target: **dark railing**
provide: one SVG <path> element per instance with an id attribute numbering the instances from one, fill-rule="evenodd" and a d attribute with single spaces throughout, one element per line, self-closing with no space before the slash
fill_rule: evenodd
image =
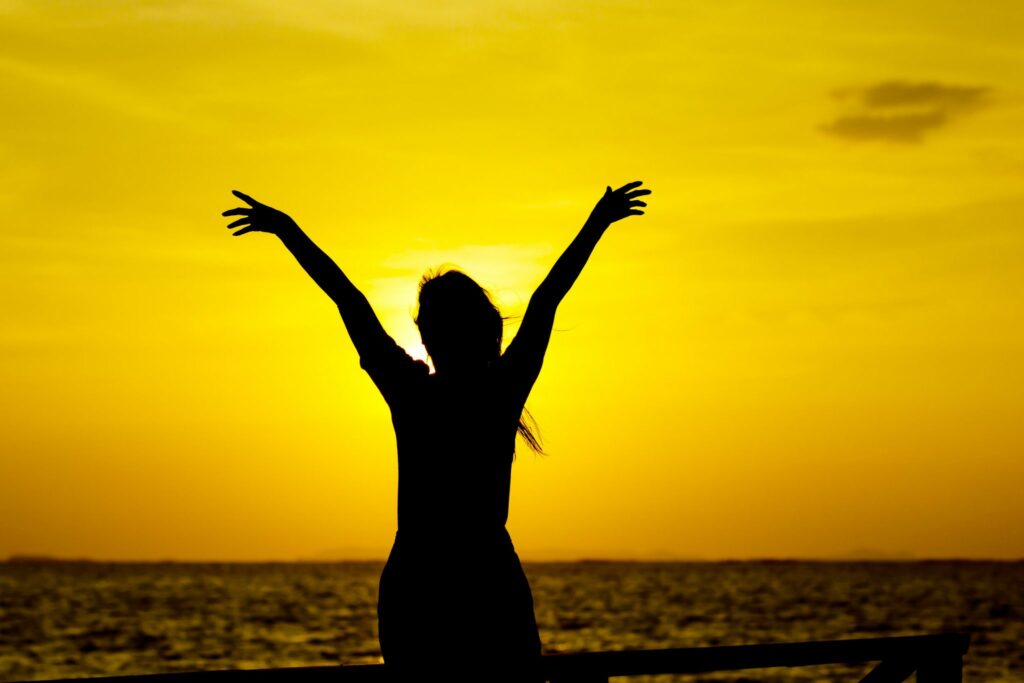
<path id="1" fill-rule="evenodd" d="M 879 662 L 859 683 L 900 683 L 916 672 L 917 683 L 960 683 L 962 679 L 962 659 L 968 648 L 970 635 L 953 634 L 752 645 L 624 651 L 608 651 L 544 655 L 543 663 L 546 680 L 556 683 L 606 683 L 611 677 L 665 674 L 689 674 L 767 668 Z M 301 667 L 269 669 L 208 671 L 95 678 L 89 680 L 105 683 L 282 683 L 289 681 L 300 683 L 381 683 L 389 679 L 383 664 Z"/>

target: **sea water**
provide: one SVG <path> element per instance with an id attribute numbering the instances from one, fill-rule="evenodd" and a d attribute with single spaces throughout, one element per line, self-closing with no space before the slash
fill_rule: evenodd
<path id="1" fill-rule="evenodd" d="M 545 652 L 686 647 L 905 635 L 958 631 L 972 634 L 972 642 L 965 660 L 965 681 L 1024 681 L 1024 563 L 952 562 L 738 562 L 674 563 L 585 562 L 581 563 L 526 563 Z M 382 563 L 180 564 L 41 563 L 0 565 L 0 681 L 198 670 L 374 663 L 380 661 L 376 635 L 376 597 Z M 865 664 L 628 679 L 653 681 L 750 680 L 801 681 L 858 680 L 872 665 Z M 459 633 L 451 633 L 451 657 L 459 657 Z"/>

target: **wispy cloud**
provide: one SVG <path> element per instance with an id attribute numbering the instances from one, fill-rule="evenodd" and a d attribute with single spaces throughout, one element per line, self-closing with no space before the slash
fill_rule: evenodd
<path id="1" fill-rule="evenodd" d="M 978 105 L 989 88 L 984 87 L 951 86 L 935 82 L 912 83 L 897 81 L 890 81 L 877 84 L 862 91 L 862 100 L 867 107 L 884 108 L 902 106 L 929 106 L 950 109 L 961 109 Z"/>
<path id="2" fill-rule="evenodd" d="M 926 134 L 945 126 L 952 120 L 987 104 L 986 97 L 989 91 L 988 87 L 950 85 L 937 82 L 908 82 L 895 80 L 881 82 L 865 88 L 837 90 L 834 95 L 849 111 L 820 127 L 824 132 L 837 137 L 854 140 L 876 140 L 900 143 L 920 143 Z"/>
<path id="3" fill-rule="evenodd" d="M 125 116 L 129 118 L 198 129 L 204 123 L 199 117 L 181 113 L 154 98 L 150 98 L 129 86 L 122 84 L 102 71 L 87 69 L 70 65 L 50 66 L 26 60 L 21 60 L 0 56 L 0 76 L 19 81 L 24 85 L 64 95 L 76 103 Z"/>

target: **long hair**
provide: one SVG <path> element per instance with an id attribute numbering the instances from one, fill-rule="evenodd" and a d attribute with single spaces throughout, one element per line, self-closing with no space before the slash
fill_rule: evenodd
<path id="1" fill-rule="evenodd" d="M 419 329 L 423 343 L 436 368 L 458 363 L 472 363 L 487 364 L 500 358 L 505 318 L 501 314 L 487 290 L 463 272 L 450 267 L 426 272 L 419 282 L 417 314 L 414 319 Z M 516 430 L 532 451 L 543 455 L 537 423 L 525 406 Z"/>

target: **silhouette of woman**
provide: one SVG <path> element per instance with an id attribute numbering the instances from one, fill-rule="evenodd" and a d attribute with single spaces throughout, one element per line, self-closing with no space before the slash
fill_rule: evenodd
<path id="1" fill-rule="evenodd" d="M 571 288 L 608 225 L 631 215 L 642 215 L 640 196 L 650 194 L 637 180 L 614 190 L 608 187 L 580 231 L 530 298 L 518 333 L 502 354 L 501 349 L 503 318 L 482 286 L 456 269 L 422 278 L 416 324 L 436 372 L 412 358 L 386 333 L 364 295 L 290 217 L 237 191 L 232 192 L 250 206 L 226 210 L 223 216 L 242 216 L 227 227 L 239 228 L 235 236 L 258 230 L 278 236 L 306 271 L 335 302 L 364 367 L 390 408 L 398 452 L 398 532 L 380 579 L 378 609 L 379 639 L 384 661 L 396 680 L 422 679 L 432 670 L 447 680 L 540 681 L 541 648 L 529 585 L 506 529 L 511 471 L 517 431 L 537 451 L 538 443 L 522 418 L 526 400 L 540 371 L 559 303 Z"/>

